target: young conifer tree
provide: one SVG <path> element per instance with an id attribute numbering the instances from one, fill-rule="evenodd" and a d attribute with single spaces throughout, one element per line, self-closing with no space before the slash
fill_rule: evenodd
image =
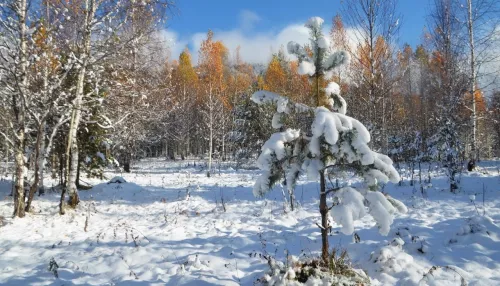
<path id="1" fill-rule="evenodd" d="M 332 81 L 324 88 L 325 82 L 333 73 L 334 69 L 349 61 L 347 52 L 341 51 L 331 53 L 329 39 L 322 34 L 323 19 L 314 16 L 305 25 L 310 31 L 310 50 L 294 42 L 288 43 L 288 51 L 299 59 L 299 69 L 301 74 L 308 74 L 314 85 L 315 106 L 308 106 L 292 102 L 287 98 L 268 91 L 258 91 L 252 95 L 252 100 L 258 104 L 273 103 L 278 107 L 272 121 L 273 128 L 278 130 L 264 144 L 257 162 L 258 166 L 263 172 L 254 185 L 254 195 L 262 197 L 276 184 L 283 180 L 288 190 L 292 191 L 301 174 L 306 174 L 309 180 L 320 181 L 320 202 L 322 245 L 322 261 L 328 266 L 329 247 L 328 238 L 328 213 L 330 210 L 334 221 L 342 225 L 342 233 L 351 234 L 355 231 L 353 222 L 369 213 L 375 219 L 381 234 L 387 235 L 393 221 L 392 214 L 397 211 L 405 213 L 407 209 L 402 203 L 378 191 L 379 185 L 390 181 L 394 183 L 399 182 L 400 178 L 389 157 L 371 150 L 368 145 L 370 135 L 366 127 L 357 120 L 346 115 L 347 108 L 345 100 L 340 96 L 340 86 Z M 340 168 L 354 172 L 365 180 L 361 187 L 328 187 L 326 181 L 327 171 Z M 306 114 L 310 121 L 307 125 L 301 124 L 292 119 L 298 114 Z M 333 195 L 335 203 L 328 207 L 327 194 Z"/>

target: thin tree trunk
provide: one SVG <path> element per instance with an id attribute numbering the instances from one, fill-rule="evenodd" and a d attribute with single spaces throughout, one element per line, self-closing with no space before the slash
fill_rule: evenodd
<path id="1" fill-rule="evenodd" d="M 329 252 L 328 229 L 328 213 L 327 198 L 326 189 L 325 174 L 325 170 L 320 170 L 320 201 L 319 208 L 321 216 L 321 226 L 322 248 L 322 259 L 324 263 L 328 266 L 329 262 Z"/>
<path id="2" fill-rule="evenodd" d="M 72 124 L 70 126 L 69 134 L 68 138 L 66 156 L 66 164 L 67 168 L 66 170 L 67 176 L 66 183 L 66 187 L 69 197 L 68 203 L 70 207 L 75 207 L 79 202 L 78 192 L 76 178 L 77 180 L 78 158 L 78 153 L 79 151 L 77 141 L 77 133 L 80 121 L 81 113 L 81 100 L 82 102 L 85 68 L 86 67 L 82 67 L 77 84 L 77 97 L 75 101 L 75 106 L 73 112 Z"/>
<path id="3" fill-rule="evenodd" d="M 78 163 L 77 164 L 76 178 L 75 183 L 78 189 L 79 187 L 80 189 L 80 178 L 81 170 L 80 157 L 78 153 L 77 159 L 76 159 Z M 102 181 L 102 178 L 101 179 Z"/>
<path id="4" fill-rule="evenodd" d="M 44 169 L 43 168 L 43 163 L 39 163 L 41 161 L 43 162 L 43 157 L 42 150 L 43 146 L 42 145 L 45 138 L 45 124 L 43 121 L 39 126 L 37 133 L 37 137 L 35 151 L 35 162 L 34 175 L 34 179 L 30 188 L 25 208 L 25 212 L 30 212 L 31 204 L 39 184 L 40 180 L 40 168 Z"/>
<path id="5" fill-rule="evenodd" d="M 64 159 L 64 154 L 61 152 L 59 152 L 59 179 L 60 183 L 59 185 L 64 188 L 62 188 L 62 192 L 65 192 L 64 187 L 65 183 L 64 170 L 64 164 L 65 166 Z"/>
<path id="6" fill-rule="evenodd" d="M 71 180 L 73 176 L 69 173 L 77 171 L 75 169 L 71 170 L 72 166 L 69 164 L 72 162 L 71 158 L 71 154 L 73 142 L 72 138 L 73 134 L 72 130 L 75 129 L 75 110 L 72 111 L 70 125 L 70 129 L 68 133 L 68 137 L 67 146 L 65 154 L 65 170 L 64 175 L 65 179 L 64 186 L 62 190 L 61 195 L 59 207 L 61 215 L 65 214 L 64 205 L 65 195 L 67 191 L 69 194 L 69 188 L 73 187 L 76 188 L 76 186 L 70 186 L 71 184 L 74 185 L 75 182 Z"/>
<path id="7" fill-rule="evenodd" d="M 207 177 L 211 176 L 212 159 L 213 147 L 213 106 L 214 104 L 213 99 L 212 88 L 210 85 L 209 90 L 209 152 L 208 157 L 209 155 L 208 162 L 208 166 Z"/>
<path id="8" fill-rule="evenodd" d="M 477 123 L 476 100 L 475 96 L 476 74 L 475 48 L 474 39 L 474 29 L 472 15 L 472 0 L 467 0 L 468 8 L 468 28 L 470 51 L 470 66 L 471 70 L 470 79 L 470 91 L 472 98 L 472 118 L 473 134 L 471 150 L 471 157 L 473 161 L 479 159 L 477 147 Z"/>
<path id="9" fill-rule="evenodd" d="M 27 72 L 28 68 L 27 57 L 27 27 L 26 22 L 27 4 L 26 0 L 19 0 L 18 3 L 19 30 L 20 34 L 19 58 L 20 68 L 19 72 L 20 76 L 19 87 L 21 96 L 13 96 L 19 102 L 14 101 L 14 108 L 16 116 L 16 124 L 14 148 L 15 149 L 16 179 L 14 198 L 14 211 L 13 215 L 19 217 L 25 217 L 25 212 L 24 183 L 25 167 L 24 152 L 25 128 L 25 107 L 24 107 L 28 81 L 27 80 Z"/>
<path id="10" fill-rule="evenodd" d="M 10 147 L 7 140 L 5 140 L 5 163 L 4 170 L 6 178 L 8 174 L 9 153 L 9 147 Z"/>
<path id="11" fill-rule="evenodd" d="M 24 187 L 24 156 L 23 149 L 18 146 L 16 148 L 15 160 L 16 166 L 16 178 L 14 196 L 14 215 L 21 218 L 25 216 L 25 209 L 24 204 L 25 206 Z"/>
<path id="12" fill-rule="evenodd" d="M 222 127 L 221 144 L 222 149 L 221 150 L 222 161 L 224 161 L 226 160 L 225 155 L 225 122 L 225 118 L 222 118 Z M 221 113 L 223 114 L 223 110 Z"/>
<path id="13" fill-rule="evenodd" d="M 130 160 L 131 156 L 129 152 L 130 151 L 126 151 L 126 152 L 123 156 L 123 168 L 124 172 L 129 173 L 130 173 Z M 168 155 L 167 156 L 168 158 Z"/>
<path id="14" fill-rule="evenodd" d="M 47 150 L 45 144 L 45 138 L 43 138 L 43 140 L 41 142 L 41 155 L 38 162 L 38 166 L 40 174 L 39 189 L 39 195 L 43 195 L 45 191 L 44 187 L 45 161 L 46 163 Z"/>
<path id="15" fill-rule="evenodd" d="M 38 189 L 40 182 L 43 189 L 43 174 L 44 164 L 46 153 L 45 146 L 46 124 L 46 120 L 49 113 L 50 113 L 51 107 L 49 107 L 49 110 L 44 113 L 38 121 L 37 119 L 38 126 L 36 143 L 35 152 L 35 157 L 34 180 L 30 188 L 26 205 L 26 211 L 29 212 L 31 207 L 31 204 L 37 189 Z M 45 97 L 49 96 L 48 86 L 49 84 L 48 80 L 49 74 L 47 63 L 44 64 L 43 71 L 43 93 Z M 55 129 L 57 129 L 59 125 L 55 125 Z"/>

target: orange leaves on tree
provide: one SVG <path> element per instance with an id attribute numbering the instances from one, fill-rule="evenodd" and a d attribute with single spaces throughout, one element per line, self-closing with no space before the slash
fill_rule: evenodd
<path id="1" fill-rule="evenodd" d="M 478 116 L 483 116 L 487 113 L 487 108 L 483 93 L 480 89 L 476 87 L 474 94 L 476 106 L 476 111 Z M 463 104 L 464 108 L 462 110 L 462 114 L 467 117 L 471 116 L 472 112 L 470 109 L 472 100 L 470 92 L 467 92 L 464 97 L 463 100 Z"/>
<path id="2" fill-rule="evenodd" d="M 286 92 L 287 75 L 281 64 L 280 60 L 277 56 L 273 56 L 271 60 L 265 73 L 264 82 L 265 80 L 264 89 L 266 90 L 278 93 L 285 94 Z"/>
<path id="3" fill-rule="evenodd" d="M 179 95 L 179 98 L 174 98 L 174 100 L 181 101 L 186 100 L 186 96 L 196 97 L 198 93 L 197 91 L 198 85 L 198 76 L 195 69 L 192 65 L 191 60 L 191 56 L 187 48 L 180 54 L 178 62 L 176 60 L 171 64 L 175 67 L 172 72 L 172 77 L 174 85 L 173 87 L 179 91 L 175 93 Z M 167 65 L 167 71 L 169 68 Z"/>
<path id="4" fill-rule="evenodd" d="M 376 80 L 380 78 L 382 74 L 383 67 L 385 62 L 390 61 L 392 56 L 389 46 L 382 36 L 378 36 L 373 46 L 373 55 L 370 48 L 370 43 L 366 42 L 358 47 L 357 52 L 357 58 L 359 59 L 356 64 L 363 72 L 366 78 L 371 78 L 370 76 L 373 70 L 373 72 Z"/>
<path id="5" fill-rule="evenodd" d="M 178 79 L 182 84 L 190 86 L 195 86 L 198 80 L 198 77 L 194 68 L 192 65 L 191 60 L 191 56 L 188 49 L 186 48 L 180 55 L 178 65 L 176 71 L 175 69 L 175 73 Z"/>
<path id="6" fill-rule="evenodd" d="M 309 79 L 307 75 L 300 75 L 298 72 L 298 62 L 293 60 L 290 64 L 290 97 L 296 102 L 307 104 L 310 104 L 312 99 L 311 96 L 311 85 Z"/>
<path id="7" fill-rule="evenodd" d="M 228 81 L 227 85 L 231 95 L 237 95 L 242 92 L 248 90 L 251 86 L 255 79 L 253 68 L 252 66 L 246 63 L 241 59 L 240 53 L 240 49 L 239 45 L 236 49 L 234 64 L 232 69 L 229 73 L 227 81 Z"/>
<path id="8" fill-rule="evenodd" d="M 333 47 L 337 50 L 344 50 L 348 51 L 350 50 L 349 43 L 346 31 L 343 23 L 342 18 L 338 13 L 332 20 L 332 26 L 330 32 L 330 37 L 332 41 Z"/>
<path id="9" fill-rule="evenodd" d="M 34 48 L 33 54 L 44 55 L 41 60 L 36 62 L 32 68 L 39 69 L 43 67 L 48 67 L 49 72 L 53 72 L 57 69 L 60 64 L 59 60 L 53 55 L 56 54 L 57 50 L 54 46 L 49 43 L 50 36 L 50 32 L 48 30 L 44 21 L 43 20 L 40 26 L 33 34 Z"/>
<path id="10" fill-rule="evenodd" d="M 213 32 L 209 31 L 207 34 L 207 38 L 202 42 L 199 53 L 199 66 L 201 79 L 205 82 L 214 85 L 216 88 L 223 89 L 224 63 L 227 59 L 227 49 L 221 41 L 213 41 Z"/>
<path id="11" fill-rule="evenodd" d="M 213 41 L 213 32 L 209 31 L 207 34 L 207 38 L 202 42 L 199 53 L 199 62 L 200 80 L 222 101 L 224 105 L 229 106 L 229 100 L 224 95 L 225 90 L 227 87 L 224 76 L 228 54 L 228 50 L 221 41 Z"/>

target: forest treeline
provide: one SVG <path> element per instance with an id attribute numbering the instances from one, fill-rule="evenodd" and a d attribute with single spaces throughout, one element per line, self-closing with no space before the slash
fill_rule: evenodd
<path id="1" fill-rule="evenodd" d="M 396 42 L 403 16 L 398 14 L 395 0 L 345 0 L 340 14 L 333 16 L 328 34 L 333 50 L 346 50 L 350 56 L 350 63 L 327 76 L 328 80 L 314 82 L 301 72 L 297 60 L 286 53 L 283 46 L 265 65 L 245 62 L 238 49 L 231 51 L 209 30 L 198 51 L 185 50 L 176 59 L 166 56 L 168 47 L 158 35 L 176 4 L 166 0 L 135 1 L 89 0 L 62 1 L 56 0 L 6 0 L 0 6 L 0 139 L 5 174 L 12 167 L 14 206 L 14 215 L 22 217 L 28 211 L 35 194 L 43 191 L 43 178 L 49 174 L 59 181 L 62 190 L 60 211 L 63 215 L 65 206 L 78 205 L 78 188 L 84 187 L 79 174 L 101 176 L 104 166 L 119 166 L 128 172 L 133 161 L 145 157 L 163 156 L 173 160 L 192 158 L 207 158 L 207 174 L 213 169 L 212 160 L 252 164 L 262 145 L 272 132 L 271 123 L 275 107 L 254 104 L 249 96 L 259 89 L 278 93 L 298 103 L 311 104 L 315 87 L 325 88 L 331 80 L 338 83 L 349 108 L 349 115 L 360 120 L 371 132 L 371 148 L 389 155 L 396 162 L 436 161 L 450 167 L 451 172 L 459 172 L 465 162 L 500 156 L 500 91 L 494 89 L 499 57 L 494 51 L 500 38 L 498 2 L 482 0 L 433 0 L 420 44 L 414 47 Z M 192 53 L 198 53 L 198 62 L 193 62 Z"/>

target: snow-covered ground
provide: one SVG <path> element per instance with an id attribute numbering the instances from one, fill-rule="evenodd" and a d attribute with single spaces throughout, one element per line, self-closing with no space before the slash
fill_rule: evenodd
<path id="1" fill-rule="evenodd" d="M 34 212 L 21 219 L 10 218 L 13 208 L 9 181 L 0 181 L 0 284 L 5 285 L 216 285 L 252 285 L 269 268 L 261 254 L 269 254 L 285 262 L 287 255 L 312 257 L 319 254 L 320 244 L 318 201 L 318 184 L 304 181 L 296 188 L 296 196 L 301 206 L 297 211 L 285 213 L 282 193 L 279 188 L 268 194 L 265 199 L 255 199 L 251 189 L 260 171 L 223 169 L 208 179 L 198 167 L 186 167 L 186 162 L 167 162 L 163 160 L 150 160 L 139 163 L 131 174 L 105 173 L 108 180 L 116 176 L 123 176 L 127 183 L 108 183 L 91 180 L 95 188 L 80 192 L 82 201 L 78 208 L 61 217 L 58 213 L 58 194 L 51 192 L 34 200 Z M 408 214 L 397 214 L 388 237 L 380 235 L 372 218 L 368 216 L 355 224 L 361 242 L 355 243 L 352 236 L 343 235 L 335 224 L 329 241 L 331 246 L 347 249 L 354 267 L 366 271 L 376 285 L 460 285 L 462 278 L 470 285 L 500 285 L 500 161 L 482 162 L 478 171 L 463 174 L 460 194 L 450 194 L 446 178 L 437 170 L 432 171 L 432 185 L 424 196 L 406 181 L 400 186 L 389 184 L 383 190 L 408 205 Z M 59 266 L 57 279 L 48 269 L 52 257 Z"/>

